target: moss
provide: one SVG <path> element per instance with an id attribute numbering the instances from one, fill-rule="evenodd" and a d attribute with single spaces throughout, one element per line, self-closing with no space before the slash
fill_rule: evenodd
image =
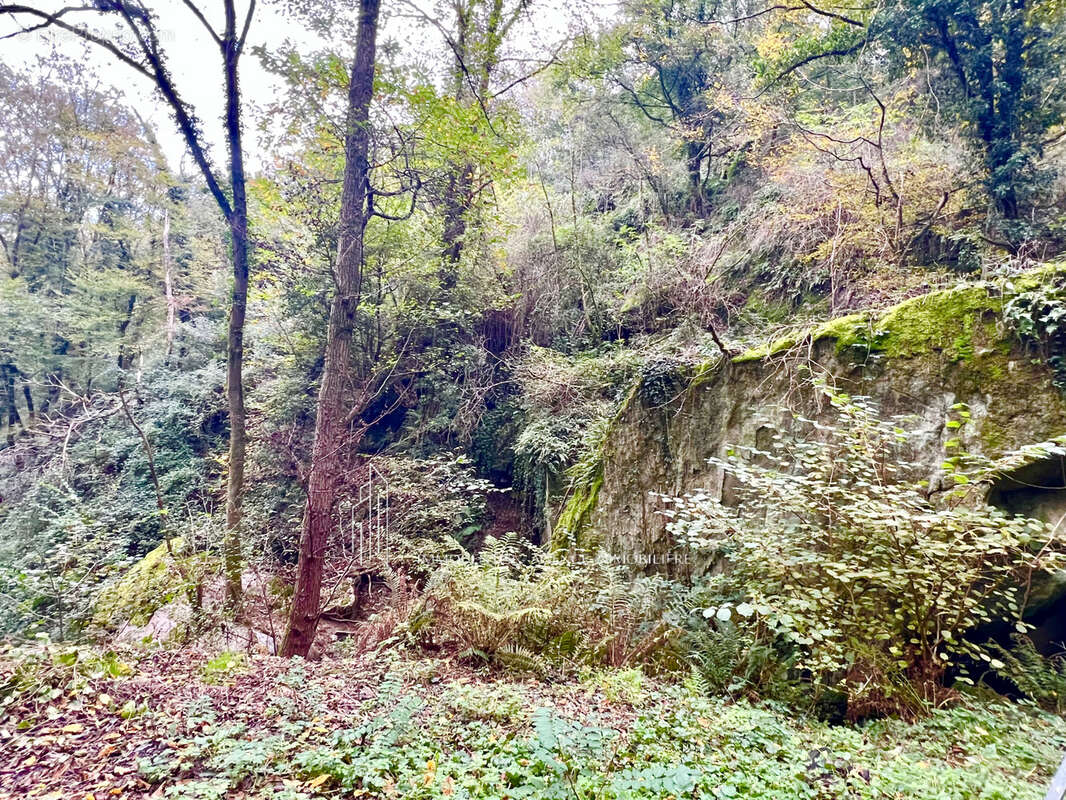
<path id="1" fill-rule="evenodd" d="M 818 325 L 789 333 L 734 357 L 733 363 L 757 361 L 786 351 L 805 341 L 836 340 L 838 354 L 856 347 L 884 353 L 889 358 L 910 357 L 940 351 L 953 360 L 972 360 L 980 345 L 996 347 L 1003 352 L 1009 351 L 1010 343 L 996 331 L 996 322 L 983 319 L 988 314 L 1000 315 L 1004 305 L 1004 297 L 990 289 L 989 285 L 979 284 L 932 292 L 900 303 L 878 316 L 863 312 L 832 319 Z M 1008 295 L 1039 288 L 1066 272 L 1066 262 L 1057 262 L 1013 278 L 1006 285 Z"/>
<path id="2" fill-rule="evenodd" d="M 980 331 L 987 338 L 995 339 L 994 324 L 991 328 L 983 322 L 984 315 L 990 313 L 999 314 L 1003 304 L 1002 296 L 993 296 L 985 286 L 968 286 L 936 292 L 906 301 L 892 308 L 878 320 L 877 326 L 881 334 L 878 348 L 889 358 L 905 358 L 939 351 L 952 360 L 972 360 L 975 353 L 975 335 Z"/>
<path id="3" fill-rule="evenodd" d="M 980 426 L 978 436 L 984 452 L 995 453 L 1000 452 L 1005 448 L 1009 441 L 1007 436 L 1001 425 L 995 420 L 991 418 L 986 418 Z"/>
<path id="4" fill-rule="evenodd" d="M 750 349 L 733 358 L 733 363 L 742 363 L 761 360 L 766 357 L 786 351 L 798 344 L 801 339 L 801 334 L 789 334 L 759 347 Z"/>
<path id="5" fill-rule="evenodd" d="M 604 479 L 604 465 L 606 458 L 606 446 L 611 434 L 633 403 L 638 401 L 641 379 L 639 375 L 604 429 L 603 438 L 590 454 L 585 466 L 581 471 L 582 478 L 573 482 L 570 495 L 558 517 L 551 539 L 551 550 L 560 551 L 576 546 L 589 547 L 591 542 L 581 540 L 581 535 L 590 524 Z"/>
<path id="6" fill-rule="evenodd" d="M 1024 292 L 1038 289 L 1054 281 L 1057 277 L 1066 275 L 1066 261 L 1059 261 L 1045 265 L 1016 277 L 1011 282 L 1016 293 Z"/>
<path id="7" fill-rule="evenodd" d="M 905 301 L 876 317 L 864 312 L 832 319 L 812 328 L 789 334 L 760 347 L 751 349 L 733 359 L 735 363 L 755 361 L 786 351 L 805 341 L 835 340 L 838 354 L 858 349 L 868 352 L 879 352 L 890 358 L 906 358 L 940 351 L 953 360 L 971 360 L 976 353 L 978 337 L 985 344 L 997 344 L 1000 339 L 995 330 L 995 322 L 988 323 L 983 319 L 986 314 L 1000 314 L 1003 298 L 993 294 L 984 286 L 965 286 L 932 293 Z"/>
<path id="8" fill-rule="evenodd" d="M 690 392 L 707 383 L 717 376 L 723 363 L 723 359 L 718 358 L 698 363 L 692 370 L 686 390 L 686 392 Z"/>
<path id="9" fill-rule="evenodd" d="M 856 313 L 830 320 L 808 329 L 787 334 L 759 347 L 750 349 L 733 358 L 733 363 L 743 363 L 758 360 L 787 351 L 804 341 L 817 341 L 825 339 L 834 339 L 838 341 L 838 351 L 864 341 L 864 328 L 868 327 L 868 315 L 864 313 Z"/>
<path id="10" fill-rule="evenodd" d="M 1005 301 L 1024 284 L 1046 281 L 1053 271 L 1043 269 L 999 286 L 988 283 L 964 285 L 910 299 L 881 312 L 854 313 L 791 331 L 770 342 L 732 358 L 734 364 L 755 362 L 821 341 L 834 348 L 842 367 L 865 362 L 871 356 L 881 356 L 880 367 L 863 378 L 876 381 L 883 370 L 899 386 L 940 386 L 957 397 L 988 398 L 987 408 L 975 425 L 982 451 L 993 457 L 1019 445 L 1060 434 L 1066 414 L 1066 399 L 1055 389 L 1047 370 L 1018 359 L 1015 341 L 1001 321 Z M 576 482 L 558 520 L 554 547 L 589 546 L 588 533 L 603 484 L 603 452 L 593 474 L 590 470 L 580 484 Z M 689 392 L 722 376 L 720 361 L 712 360 L 679 371 L 678 377 L 687 379 Z M 669 468 L 672 462 L 668 445 L 684 446 L 667 440 L 663 432 L 665 453 L 659 460 Z M 633 391 L 612 422 L 612 428 L 637 394 Z M 723 381 L 744 381 L 749 378 L 739 373 Z"/>
<path id="11" fill-rule="evenodd" d="M 130 624 L 140 626 L 147 623 L 155 611 L 173 600 L 186 591 L 186 583 L 168 550 L 165 542 L 146 555 L 129 570 L 118 582 L 102 592 L 96 603 L 93 623 L 107 628 L 128 620 Z M 170 540 L 170 545 L 188 575 L 197 556 L 183 555 L 184 540 L 179 537 Z"/>
<path id="12" fill-rule="evenodd" d="M 581 543 L 579 539 L 582 532 L 588 525 L 597 503 L 600 490 L 603 484 L 603 466 L 601 461 L 591 479 L 574 485 L 572 494 L 561 512 L 552 537 L 551 546 L 553 550 L 562 550 Z"/>
<path id="13" fill-rule="evenodd" d="M 868 313 L 863 312 L 848 315 L 838 318 L 829 320 L 816 328 L 811 335 L 813 341 L 831 339 L 836 341 L 837 352 L 840 353 L 854 347 L 869 349 L 873 347 L 877 335 Z"/>

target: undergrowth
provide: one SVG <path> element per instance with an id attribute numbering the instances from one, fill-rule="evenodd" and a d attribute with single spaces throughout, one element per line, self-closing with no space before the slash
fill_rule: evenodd
<path id="1" fill-rule="evenodd" d="M 388 670 L 361 683 L 358 662 L 276 670 L 270 660 L 248 663 L 250 685 L 238 683 L 223 694 L 204 684 L 178 702 L 148 696 L 143 710 L 120 725 L 160 731 L 160 744 L 135 759 L 138 778 L 159 796 L 186 800 L 227 797 L 308 799 L 313 797 L 430 798 L 755 798 L 874 798 L 1022 800 L 1039 797 L 1066 743 L 1066 723 L 1059 717 L 1014 705 L 970 700 L 914 723 L 886 719 L 859 726 L 827 726 L 779 705 L 708 698 L 693 685 L 648 680 L 639 670 L 603 670 L 579 682 L 550 685 L 528 680 L 487 680 L 427 661 L 390 660 Z M 93 688 L 124 696 L 148 676 L 98 678 Z M 3 725 L 17 747 L 32 746 L 33 736 L 19 738 L 16 720 L 8 714 Z M 101 708 L 97 713 L 102 726 L 120 710 Z M 340 681 L 329 695 L 330 680 Z"/>

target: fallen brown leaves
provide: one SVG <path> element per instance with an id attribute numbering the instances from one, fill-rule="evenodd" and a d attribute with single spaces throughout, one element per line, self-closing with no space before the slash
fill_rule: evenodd
<path id="1" fill-rule="evenodd" d="M 210 652 L 190 646 L 148 653 L 131 649 L 120 657 L 131 669 L 128 675 L 87 679 L 74 686 L 9 694 L 15 700 L 0 708 L 0 800 L 101 800 L 115 798 L 162 798 L 168 788 L 197 777 L 198 764 L 188 756 L 190 742 L 211 728 L 234 722 L 243 726 L 243 737 L 251 741 L 282 735 L 286 719 L 306 722 L 297 742 L 303 748 L 326 742 L 335 731 L 355 726 L 366 713 L 366 702 L 375 697 L 386 671 L 397 668 L 397 662 L 382 654 L 299 663 L 265 655 L 248 655 L 240 670 L 208 681 Z M 633 710 L 608 700 L 598 691 L 577 690 L 574 685 L 551 685 L 531 678 L 517 683 L 512 675 L 510 684 L 519 685 L 528 704 L 551 706 L 564 716 L 579 718 L 593 708 L 624 729 Z M 493 677 L 450 659 L 424 659 L 400 664 L 401 675 L 433 708 L 447 685 L 491 682 Z M 154 759 L 184 763 L 182 770 L 158 784 L 147 782 L 138 766 Z M 12 686 L 19 663 L 0 652 L 0 693 Z M 211 708 L 211 723 L 193 710 L 206 704 Z M 292 775 L 277 775 L 277 785 L 293 786 Z M 240 798 L 263 795 L 237 790 L 226 797 Z M 317 792 L 322 787 L 296 782 L 306 791 Z"/>
<path id="2" fill-rule="evenodd" d="M 0 799 L 31 798 L 38 800 L 69 800 L 162 797 L 162 787 L 153 786 L 138 776 L 138 762 L 177 747 L 175 739 L 195 734 L 186 711 L 198 698 L 209 697 L 217 722 L 245 722 L 253 736 L 268 735 L 271 724 L 266 706 L 287 695 L 298 708 L 305 699 L 300 687 L 279 680 L 292 663 L 268 656 L 250 657 L 246 668 L 221 685 L 204 682 L 207 653 L 192 649 L 148 655 L 129 654 L 134 670 L 130 676 L 96 678 L 77 689 L 16 698 L 6 706 L 0 724 Z M 348 661 L 302 665 L 322 694 L 318 707 L 333 712 L 318 728 L 324 734 L 358 716 L 360 703 L 373 694 L 366 682 L 380 680 L 380 670 Z M 0 658 L 0 685 L 10 683 L 18 664 Z"/>

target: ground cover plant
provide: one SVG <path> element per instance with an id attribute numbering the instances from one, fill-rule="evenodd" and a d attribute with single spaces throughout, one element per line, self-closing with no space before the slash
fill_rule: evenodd
<path id="1" fill-rule="evenodd" d="M 111 655 L 54 647 L 4 655 L 4 790 L 9 797 L 60 798 L 91 793 L 137 797 L 220 798 L 224 797 L 567 798 L 771 797 L 776 798 L 1039 798 L 1066 742 L 1066 722 L 1034 708 L 969 697 L 918 722 L 882 719 L 857 727 L 829 725 L 779 705 L 708 697 L 692 682 L 663 685 L 634 670 L 604 669 L 559 683 L 473 670 L 446 659 L 360 658 L 310 664 L 263 657 L 235 658 L 223 676 L 204 653 Z"/>

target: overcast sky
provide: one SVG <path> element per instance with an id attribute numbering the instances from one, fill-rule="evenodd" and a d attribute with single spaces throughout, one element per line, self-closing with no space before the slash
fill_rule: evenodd
<path id="1" fill-rule="evenodd" d="M 184 144 L 167 112 L 153 92 L 150 82 L 119 63 L 110 55 L 66 33 L 41 31 L 18 36 L 0 42 L 0 59 L 14 67 L 28 67 L 55 48 L 74 59 L 83 61 L 102 82 L 118 87 L 145 118 L 153 122 L 167 157 L 175 167 L 185 155 Z M 158 0 L 147 4 L 159 10 L 158 26 L 168 51 L 176 82 L 186 101 L 195 107 L 209 138 L 217 147 L 223 142 L 221 125 L 222 99 L 219 50 L 193 14 L 178 0 Z M 253 170 L 259 162 L 254 126 L 256 98 L 270 97 L 277 89 L 277 79 L 266 72 L 250 50 L 258 44 L 274 49 L 289 39 L 306 51 L 324 48 L 327 43 L 291 14 L 283 12 L 284 0 L 258 2 L 248 47 L 241 63 L 242 94 L 246 102 L 246 152 Z M 575 23 L 573 5 L 563 0 L 543 0 L 534 4 L 534 13 L 519 35 L 520 46 L 526 51 L 547 53 L 552 44 L 564 39 Z M 387 20 L 382 39 L 396 39 L 412 57 L 445 57 L 442 42 L 429 26 L 416 24 L 398 1 L 383 0 Z M 611 0 L 593 0 L 580 15 L 588 22 L 608 16 L 614 5 Z M 221 4 L 216 0 L 201 0 L 198 5 L 210 10 L 209 19 L 221 28 Z M 101 16 L 88 13 L 69 16 L 99 27 Z M 17 30 L 11 19 L 0 19 L 0 34 Z M 335 32 L 335 41 L 345 42 L 344 30 Z M 193 171 L 190 159 L 184 158 L 185 172 Z M 248 0 L 237 1 L 242 11 Z M 49 8 L 49 3 L 36 3 L 40 7 Z M 428 0 L 423 7 L 432 8 Z"/>

